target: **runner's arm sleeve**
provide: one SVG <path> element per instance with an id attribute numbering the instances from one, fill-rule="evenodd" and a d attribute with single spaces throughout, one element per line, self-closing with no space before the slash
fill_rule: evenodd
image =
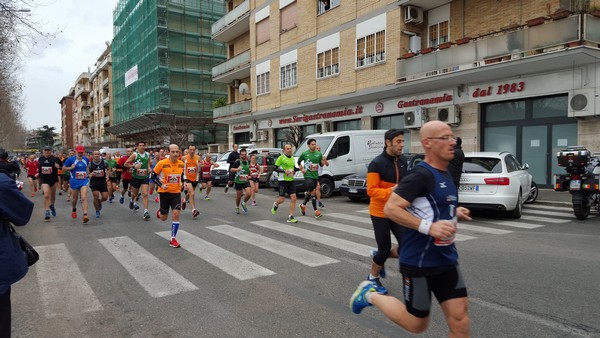
<path id="1" fill-rule="evenodd" d="M 151 174 L 151 178 L 157 185 L 157 186 L 161 187 L 163 184 L 160 178 L 159 174 L 158 174 L 154 171 L 152 171 Z"/>

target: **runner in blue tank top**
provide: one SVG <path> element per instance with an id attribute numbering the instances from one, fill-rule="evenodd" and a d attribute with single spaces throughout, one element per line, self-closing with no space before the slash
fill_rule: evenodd
<path id="1" fill-rule="evenodd" d="M 384 209 L 387 218 L 407 228 L 404 233 L 400 253 L 400 269 L 403 278 L 404 302 L 392 296 L 378 293 L 374 282 L 366 281 L 361 283 L 351 298 L 350 305 L 354 313 L 359 313 L 367 306 L 375 305 L 390 319 L 403 328 L 414 333 L 424 332 L 428 328 L 432 291 L 442 308 L 450 331 L 450 336 L 468 337 L 470 333 L 470 322 L 467 310 L 468 306 L 467 291 L 458 263 L 458 255 L 454 242 L 458 219 L 463 220 L 471 220 L 469 209 L 458 207 L 457 189 L 447 169 L 449 161 L 453 159 L 456 140 L 449 126 L 442 121 L 432 121 L 424 124 L 420 131 L 420 139 L 425 152 L 425 159 L 402 179 L 395 191 L 391 195 Z"/>

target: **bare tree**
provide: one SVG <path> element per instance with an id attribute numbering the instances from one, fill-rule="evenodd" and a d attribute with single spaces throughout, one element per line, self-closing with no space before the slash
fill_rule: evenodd
<path id="1" fill-rule="evenodd" d="M 285 134 L 286 141 L 293 145 L 296 150 L 300 145 L 304 137 L 302 128 L 297 125 L 293 125 L 289 127 Z"/>

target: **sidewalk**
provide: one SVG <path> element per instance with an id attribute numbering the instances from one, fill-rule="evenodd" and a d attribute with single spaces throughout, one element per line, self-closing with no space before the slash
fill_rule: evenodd
<path id="1" fill-rule="evenodd" d="M 544 204 L 562 206 L 572 206 L 571 198 L 571 194 L 568 192 L 558 192 L 551 189 L 539 189 L 538 199 L 533 204 Z"/>

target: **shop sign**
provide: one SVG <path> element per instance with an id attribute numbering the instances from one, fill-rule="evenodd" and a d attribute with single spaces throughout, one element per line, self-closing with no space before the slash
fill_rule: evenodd
<path id="1" fill-rule="evenodd" d="M 521 92 L 525 90 L 525 83 L 521 81 L 522 82 L 517 82 L 503 83 L 496 85 L 480 88 L 476 88 L 473 90 L 472 97 L 475 98 L 495 96 L 508 94 Z"/>
<path id="2" fill-rule="evenodd" d="M 242 124 L 240 125 L 234 125 L 233 124 L 232 129 L 234 132 L 245 131 L 250 131 L 250 125 L 248 124 Z"/>
<path id="3" fill-rule="evenodd" d="M 362 114 L 363 112 L 363 106 L 357 105 L 354 109 L 348 108 L 344 108 L 343 110 L 333 111 L 321 113 L 313 113 L 293 116 L 279 119 L 279 125 L 293 124 L 303 122 L 307 123 L 313 121 L 324 120 L 328 120 L 343 117 Z"/>
<path id="4" fill-rule="evenodd" d="M 453 101 L 453 95 L 443 94 L 443 96 L 432 97 L 428 98 L 408 100 L 402 100 L 398 101 L 397 106 L 399 109 L 406 108 L 424 106 L 429 105 L 436 104 Z"/>

